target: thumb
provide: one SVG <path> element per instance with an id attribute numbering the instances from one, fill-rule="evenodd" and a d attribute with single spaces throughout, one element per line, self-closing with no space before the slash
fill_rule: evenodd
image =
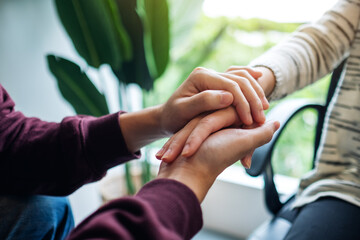
<path id="1" fill-rule="evenodd" d="M 272 138 L 275 132 L 279 129 L 280 125 L 281 124 L 277 121 L 270 121 L 258 127 L 252 129 L 248 129 L 248 137 L 252 139 L 252 145 L 256 148 L 261 146 L 271 141 Z"/>
<path id="2" fill-rule="evenodd" d="M 233 102 L 233 95 L 229 92 L 221 90 L 206 90 L 201 92 L 190 97 L 185 98 L 181 99 L 182 108 L 186 114 L 188 118 L 192 118 L 204 112 L 221 109 L 230 106 Z"/>

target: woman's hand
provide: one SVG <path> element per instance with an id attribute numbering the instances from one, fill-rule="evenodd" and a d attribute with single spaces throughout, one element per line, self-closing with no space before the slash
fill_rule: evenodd
<path id="1" fill-rule="evenodd" d="M 268 103 L 262 90 L 257 84 L 255 80 L 251 78 L 250 74 L 237 75 L 225 73 L 218 73 L 214 71 L 203 68 L 196 68 L 189 76 L 179 88 L 174 93 L 165 104 L 145 109 L 141 111 L 132 113 L 121 114 L 119 118 L 119 123 L 128 148 L 131 152 L 139 150 L 142 147 L 157 139 L 170 136 L 184 127 L 187 123 L 200 114 L 203 114 L 212 111 L 225 108 L 232 105 L 238 117 L 243 124 L 250 125 L 255 122 L 258 123 L 265 123 L 264 109 L 268 108 Z M 256 76 L 260 74 L 253 70 L 252 74 Z"/>
<path id="2" fill-rule="evenodd" d="M 171 163 L 161 162 L 158 178 L 168 178 L 180 181 L 194 191 L 200 202 L 203 200 L 208 190 L 221 172 L 238 160 L 243 158 L 254 151 L 254 149 L 269 142 L 275 132 L 279 127 L 279 122 L 267 122 L 261 126 L 250 129 L 244 129 L 230 128 L 221 130 L 209 136 L 194 155 L 188 158 L 181 156 Z"/>
<path id="3" fill-rule="evenodd" d="M 161 127 L 168 136 L 176 132 L 182 128 L 192 119 L 198 115 L 205 112 L 221 109 L 231 105 L 235 108 L 241 122 L 246 125 L 250 125 L 255 122 L 264 124 L 265 120 L 264 110 L 268 108 L 269 104 L 262 89 L 253 77 L 260 77 L 261 73 L 250 69 L 240 74 L 219 73 L 205 68 L 196 68 L 170 98 L 162 107 L 162 114 L 160 118 Z"/>
<path id="4" fill-rule="evenodd" d="M 272 92 L 274 88 L 276 83 L 276 79 L 274 74 L 273 71 L 266 67 L 259 66 L 257 67 L 252 68 L 243 66 L 232 66 L 228 68 L 226 72 L 230 74 L 237 75 L 244 75 L 244 71 L 245 71 L 249 74 L 254 78 L 255 78 L 260 87 L 262 88 L 266 96 L 269 96 Z"/>

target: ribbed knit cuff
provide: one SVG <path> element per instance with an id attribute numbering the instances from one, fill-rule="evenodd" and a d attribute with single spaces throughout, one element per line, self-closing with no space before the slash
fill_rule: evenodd
<path id="1" fill-rule="evenodd" d="M 119 114 L 124 113 L 122 112 L 108 115 L 98 118 L 85 118 L 82 122 L 82 131 L 84 138 L 84 148 L 86 152 L 85 154 L 89 164 L 95 172 L 102 173 L 108 169 L 117 165 L 123 163 L 132 159 L 136 159 L 140 157 L 140 152 L 133 153 L 129 152 L 122 134 L 119 122 Z"/>
<path id="2" fill-rule="evenodd" d="M 274 74 L 275 78 L 275 85 L 273 90 L 269 96 L 266 98 L 270 101 L 278 100 L 278 99 L 282 98 L 286 95 L 284 92 L 284 79 L 283 75 L 281 71 L 276 65 L 269 61 L 259 62 L 255 61 L 250 64 L 251 67 L 264 67 L 269 69 Z"/>

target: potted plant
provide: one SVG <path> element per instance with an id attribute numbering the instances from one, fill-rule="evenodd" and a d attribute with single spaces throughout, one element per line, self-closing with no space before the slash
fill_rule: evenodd
<path id="1" fill-rule="evenodd" d="M 75 0 L 69 1 L 55 0 L 55 3 L 59 18 L 70 38 L 77 52 L 85 61 L 88 69 L 99 70 L 101 66 L 107 65 L 118 82 L 119 104 L 122 110 L 128 111 L 132 110 L 128 103 L 126 86 L 130 84 L 138 84 L 145 94 L 153 89 L 154 83 L 159 77 L 163 75 L 169 64 L 171 45 L 179 44 L 189 32 L 200 12 L 200 8 L 203 0 Z M 77 114 L 82 114 L 96 116 L 101 116 L 109 113 L 109 105 L 103 92 L 93 82 L 83 69 L 76 63 L 62 57 L 49 54 L 47 58 L 49 68 L 55 77 L 61 94 L 72 106 Z M 136 190 L 131 174 L 131 166 L 128 162 L 125 166 L 126 186 L 126 194 L 134 194 Z M 145 157 L 142 163 L 141 178 L 141 185 L 150 180 L 151 176 L 147 153 L 144 153 Z M 209 47 L 214 45 L 224 31 L 224 27 L 203 48 L 204 57 L 209 53 Z M 200 58 L 195 64 L 200 64 L 204 58 Z M 190 69 L 185 69 L 185 74 Z"/>

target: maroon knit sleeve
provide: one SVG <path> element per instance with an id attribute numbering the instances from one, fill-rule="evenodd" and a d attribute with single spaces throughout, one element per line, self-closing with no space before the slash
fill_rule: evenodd
<path id="1" fill-rule="evenodd" d="M 0 194 L 32 194 L 65 195 L 69 194 L 84 184 L 97 180 L 104 176 L 108 168 L 138 157 L 138 155 L 128 152 L 125 142 L 122 136 L 117 113 L 98 118 L 87 116 L 66 117 L 61 123 L 46 122 L 39 119 L 26 117 L 20 112 L 14 110 L 14 103 L 4 88 L 0 84 Z"/>
<path id="2" fill-rule="evenodd" d="M 115 200 L 102 207 L 77 226 L 71 233 L 68 240 L 83 239 L 97 239 L 101 240 L 110 239 L 172 239 L 170 240 L 191 239 L 201 228 L 203 223 L 201 207 L 198 200 L 195 195 L 188 187 L 181 183 L 174 180 L 164 179 L 157 179 L 144 186 L 136 196 L 132 197 L 126 197 Z"/>

